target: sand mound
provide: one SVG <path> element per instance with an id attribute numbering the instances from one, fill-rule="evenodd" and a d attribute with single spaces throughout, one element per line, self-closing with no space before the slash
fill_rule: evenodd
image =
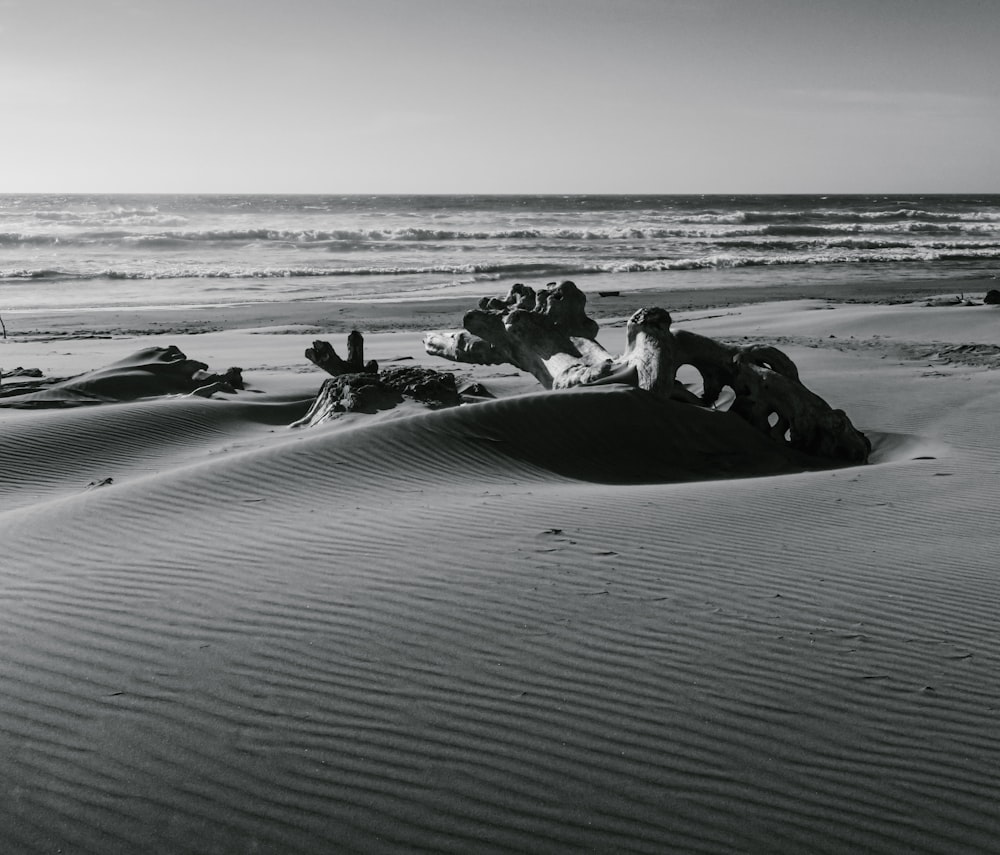
<path id="1" fill-rule="evenodd" d="M 266 436 L 276 440 L 285 436 L 284 426 L 302 414 L 310 401 L 305 399 L 245 394 L 234 399 L 208 400 L 197 397 L 169 398 L 103 406 L 11 413 L 0 424 L 0 507 L 7 510 L 58 496 L 74 495 L 91 483 L 111 478 L 117 483 L 157 473 L 169 472 L 184 464 L 195 464 Z"/>
<path id="2" fill-rule="evenodd" d="M 706 410 L 673 401 L 662 401 L 650 394 L 630 387 L 614 385 L 523 395 L 463 408 L 420 423 L 420 431 L 438 432 L 451 438 L 473 437 L 488 444 L 498 453 L 569 478 L 606 483 L 664 483 L 802 472 L 805 467 L 829 468 L 829 462 L 816 460 L 776 445 L 734 414 Z"/>
<path id="3" fill-rule="evenodd" d="M 515 463 L 566 478 L 605 483 L 663 483 L 791 473 L 831 466 L 771 443 L 736 416 L 663 401 L 627 386 L 607 386 L 559 392 L 522 395 L 438 412 L 404 415 L 382 422 L 355 419 L 350 430 L 312 431 L 289 437 L 281 429 L 301 415 L 309 400 L 246 396 L 220 401 L 172 398 L 57 412 L 27 413 L 7 425 L 0 438 L 0 494 L 12 507 L 29 504 L 41 497 L 74 494 L 92 482 L 111 478 L 118 483 L 157 472 L 168 472 L 186 463 L 199 464 L 211 455 L 251 446 L 265 432 L 271 444 L 304 440 L 330 447 L 335 455 L 357 472 L 356 478 L 408 479 L 428 470 L 461 480 L 469 472 L 480 472 L 486 460 L 494 471 Z M 122 373 L 109 373 L 117 393 L 122 392 Z M 135 380 L 149 390 L 148 376 Z M 92 396 L 90 381 L 80 386 Z"/>

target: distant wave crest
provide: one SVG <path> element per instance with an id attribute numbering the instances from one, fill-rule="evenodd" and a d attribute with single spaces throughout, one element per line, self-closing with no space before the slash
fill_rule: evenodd
<path id="1" fill-rule="evenodd" d="M 181 225 L 188 221 L 184 215 L 162 213 L 156 208 L 134 208 L 116 207 L 102 210 L 41 210 L 32 212 L 31 217 L 40 222 L 91 227 L 109 224 L 126 225 L 150 225 L 167 227 Z"/>
<path id="2" fill-rule="evenodd" d="M 1000 222 L 1000 213 L 987 211 L 970 211 L 958 212 L 925 210 L 917 208 L 899 208 L 890 210 L 836 209 L 777 210 L 769 211 L 735 211 L 703 212 L 690 215 L 684 218 L 684 222 L 720 224 L 758 224 L 781 223 L 792 225 L 799 223 L 820 223 L 833 222 L 847 224 L 854 222 L 905 222 L 910 221 L 943 222 L 979 221 L 990 222 Z"/>
<path id="3" fill-rule="evenodd" d="M 646 224 L 623 227 L 570 228 L 566 227 L 509 229 L 475 231 L 451 229 L 407 228 L 302 230 L 272 228 L 134 231 L 126 229 L 99 229 L 67 234 L 44 232 L 0 232 L 0 246 L 99 246 L 164 251 L 215 246 L 219 247 L 265 245 L 348 252 L 383 245 L 417 244 L 425 251 L 433 251 L 435 243 L 445 245 L 450 251 L 457 244 L 480 245 L 486 242 L 511 242 L 560 244 L 643 241 L 729 241 L 736 239 L 782 237 L 839 238 L 845 235 L 934 235 L 964 237 L 1000 236 L 999 217 L 972 221 L 899 220 L 880 222 L 831 222 L 819 224 L 803 220 L 734 224 L 663 226 Z"/>

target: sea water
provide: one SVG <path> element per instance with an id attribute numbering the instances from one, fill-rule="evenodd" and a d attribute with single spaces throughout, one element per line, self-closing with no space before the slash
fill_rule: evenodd
<path id="1" fill-rule="evenodd" d="M 586 290 L 737 287 L 828 282 L 834 299 L 838 282 L 941 279 L 942 291 L 961 290 L 961 283 L 1000 273 L 1000 196 L 917 195 L 909 196 L 596 196 L 78 195 L 0 195 L 0 312 L 127 306 L 203 306 L 262 301 L 421 299 L 503 293 L 516 280 L 535 285 L 572 278 Z"/>

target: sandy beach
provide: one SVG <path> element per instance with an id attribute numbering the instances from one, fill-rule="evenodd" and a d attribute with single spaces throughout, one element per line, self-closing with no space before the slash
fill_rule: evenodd
<path id="1" fill-rule="evenodd" d="M 216 370 L 242 366 L 246 390 L 207 398 L 170 395 L 76 407 L 0 409 L 0 630 L 2 659 L 0 824 L 10 853 L 628 852 L 995 852 L 1000 838 L 1000 665 L 997 550 L 1000 306 L 932 304 L 933 283 L 911 283 L 872 302 L 832 302 L 819 292 L 656 294 L 590 300 L 606 348 L 622 348 L 625 317 L 641 305 L 665 305 L 678 327 L 723 340 L 774 343 L 795 361 L 805 384 L 848 414 L 873 443 L 868 465 L 806 472 L 772 462 L 759 446 L 719 447 L 726 440 L 683 411 L 650 425 L 640 396 L 620 386 L 548 393 L 512 366 L 455 366 L 424 354 L 422 332 L 461 326 L 462 301 L 254 304 L 191 312 L 156 310 L 4 314 L 9 336 L 0 346 L 4 390 L 25 378 L 7 376 L 16 365 L 63 378 L 100 368 L 150 346 L 173 345 Z M 353 327 L 366 333 L 366 354 L 383 364 L 427 365 L 485 384 L 497 400 L 433 412 L 401 410 L 292 431 L 325 379 L 302 353 L 318 337 L 340 348 Z"/>

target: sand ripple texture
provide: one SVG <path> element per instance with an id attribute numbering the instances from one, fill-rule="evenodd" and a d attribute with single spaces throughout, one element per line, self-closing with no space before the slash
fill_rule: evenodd
<path id="1" fill-rule="evenodd" d="M 287 432 L 290 406 L 197 400 L 147 402 L 2 417 L 0 496 L 0 686 L 0 835 L 10 853 L 649 852 L 995 852 L 1000 834 L 1000 668 L 996 616 L 1000 593 L 996 559 L 997 458 L 989 425 L 999 397 L 978 374 L 948 393 L 955 408 L 902 406 L 898 369 L 872 362 L 865 393 L 852 404 L 843 378 L 840 400 L 876 438 L 875 464 L 862 468 L 804 472 L 765 466 L 756 454 L 720 463 L 710 430 L 674 434 L 667 452 L 655 452 L 634 395 L 613 389 L 594 394 L 531 396 L 358 428 Z M 667 460 L 679 470 L 758 476 L 718 480 L 670 479 Z M 617 417 L 595 417 L 617 401 Z"/>

